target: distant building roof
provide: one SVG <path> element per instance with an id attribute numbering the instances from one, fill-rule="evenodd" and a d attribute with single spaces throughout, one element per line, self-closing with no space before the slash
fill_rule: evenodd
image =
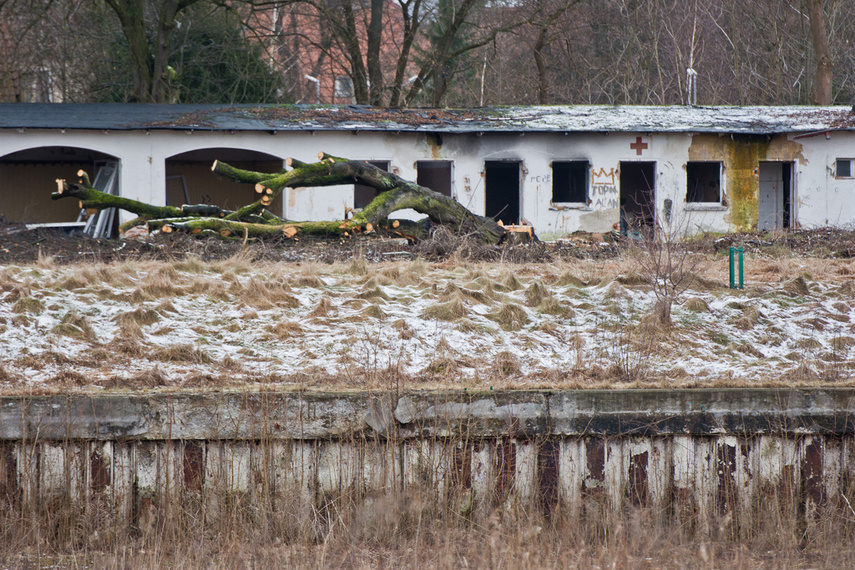
<path id="1" fill-rule="evenodd" d="M 188 130 L 237 131 L 329 131 L 478 132 L 694 132 L 766 134 L 836 130 L 855 130 L 855 112 L 848 107 L 612 106 L 557 106 L 501 107 L 470 109 L 387 109 L 361 106 L 247 105 L 68 104 L 0 103 L 0 129 Z"/>

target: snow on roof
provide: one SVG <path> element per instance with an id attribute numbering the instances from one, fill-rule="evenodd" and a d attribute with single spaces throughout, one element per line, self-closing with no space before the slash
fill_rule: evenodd
<path id="1" fill-rule="evenodd" d="M 29 104 L 0 104 L 0 129 L 192 130 L 231 131 L 371 131 L 465 133 L 479 132 L 703 132 L 749 134 L 801 133 L 836 130 L 855 130 L 855 109 L 842 106 L 832 107 L 760 106 L 742 107 L 720 106 L 555 106 L 499 107 L 471 109 L 387 109 L 353 105 L 331 106 L 283 105 L 169 105 L 145 104 Z"/>

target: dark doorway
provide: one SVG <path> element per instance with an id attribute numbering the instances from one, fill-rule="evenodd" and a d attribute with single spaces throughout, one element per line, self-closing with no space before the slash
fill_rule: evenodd
<path id="1" fill-rule="evenodd" d="M 372 202 L 379 193 L 379 191 L 373 187 L 360 184 L 354 184 L 354 208 L 358 210 L 365 208 L 368 204 Z M 389 172 L 390 161 L 364 161 L 383 170 Z"/>
<path id="2" fill-rule="evenodd" d="M 655 162 L 620 162 L 620 203 L 622 211 L 622 220 L 629 229 L 639 229 L 653 226 L 655 222 Z"/>
<path id="3" fill-rule="evenodd" d="M 500 220 L 506 225 L 514 225 L 519 223 L 520 213 L 520 161 L 485 161 L 485 189 L 486 193 L 485 206 L 485 215 L 496 220 Z"/>
<path id="4" fill-rule="evenodd" d="M 792 228 L 794 222 L 793 207 L 793 185 L 792 180 L 793 162 L 759 162 L 759 169 L 758 231 Z"/>

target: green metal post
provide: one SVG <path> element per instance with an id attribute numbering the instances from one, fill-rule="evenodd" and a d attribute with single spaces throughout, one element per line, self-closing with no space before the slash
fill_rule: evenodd
<path id="1" fill-rule="evenodd" d="M 744 289 L 743 268 L 743 245 L 738 247 L 739 281 L 739 289 Z"/>
<path id="2" fill-rule="evenodd" d="M 735 272 L 734 262 L 735 248 L 732 246 L 730 246 L 729 251 L 729 285 L 730 289 L 735 289 L 735 281 L 734 270 Z"/>

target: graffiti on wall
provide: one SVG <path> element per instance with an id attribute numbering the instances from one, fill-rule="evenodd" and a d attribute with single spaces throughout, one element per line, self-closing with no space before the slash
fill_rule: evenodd
<path id="1" fill-rule="evenodd" d="M 607 208 L 619 208 L 619 194 L 616 183 L 616 173 L 615 168 L 611 168 L 607 171 L 604 167 L 597 170 L 592 168 L 591 181 L 591 198 L 593 206 L 598 209 Z"/>

